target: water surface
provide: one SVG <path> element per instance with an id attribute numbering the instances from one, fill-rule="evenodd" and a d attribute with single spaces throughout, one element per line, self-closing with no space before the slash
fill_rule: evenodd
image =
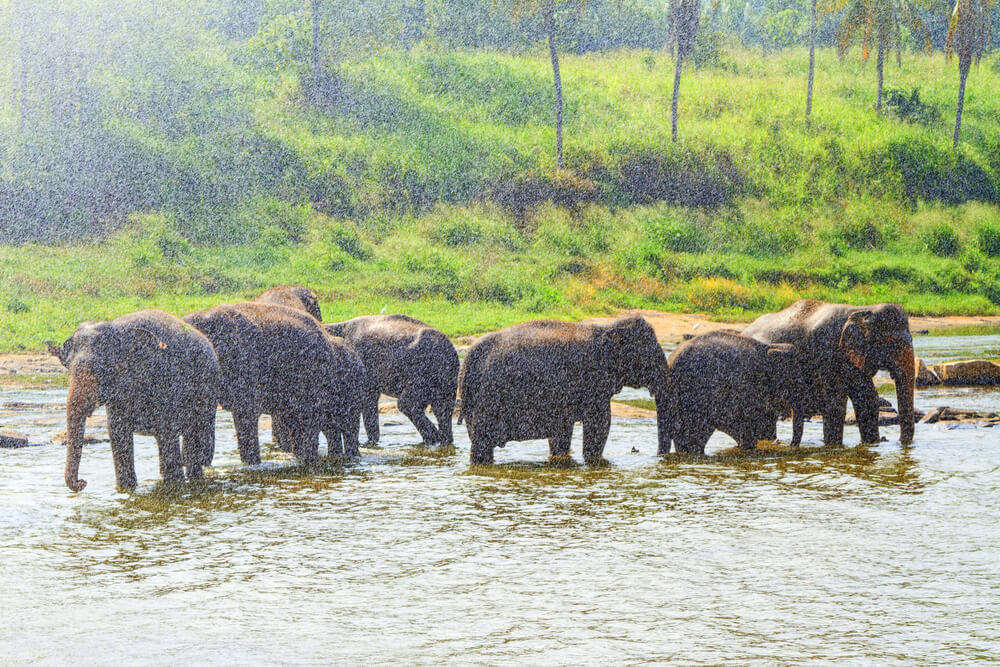
<path id="1" fill-rule="evenodd" d="M 806 450 L 801 455 L 656 459 L 653 420 L 614 420 L 604 468 L 551 467 L 543 442 L 513 443 L 497 452 L 497 467 L 470 471 L 465 427 L 459 426 L 454 451 L 419 448 L 417 432 L 400 416 L 383 417 L 383 450 L 366 449 L 360 462 L 343 468 L 328 462 L 305 469 L 272 449 L 255 469 L 239 465 L 231 422 L 225 414 L 219 424 L 219 454 L 208 482 L 171 489 L 157 483 L 157 460 L 152 439 L 136 437 L 140 488 L 131 495 L 115 493 L 108 443 L 87 445 L 81 471 L 89 486 L 76 496 L 62 486 L 63 449 L 54 445 L 0 451 L 0 661 L 185 663 L 484 662 L 576 663 L 770 661 L 949 662 L 1000 657 L 1000 430 L 918 426 L 916 444 L 900 448 L 897 428 L 882 429 L 890 441 L 875 448 L 857 447 L 857 428 L 847 427 L 848 448 L 820 449 L 821 423 L 806 424 Z M 35 402 L 33 409 L 0 409 L 0 421 L 43 443 L 65 427 L 60 409 L 66 391 L 0 391 L 0 404 Z M 982 390 L 939 389 L 918 392 L 918 404 L 996 409 L 1000 395 Z M 711 455 L 728 449 L 733 441 L 717 433 L 708 447 Z M 579 427 L 571 451 L 581 460 Z M 778 435 L 788 440 L 791 427 L 783 422 Z"/>

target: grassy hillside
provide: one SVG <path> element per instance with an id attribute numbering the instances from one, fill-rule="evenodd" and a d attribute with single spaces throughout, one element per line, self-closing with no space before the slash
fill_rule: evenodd
<path id="1" fill-rule="evenodd" d="M 824 51 L 819 56 L 813 128 L 803 127 L 806 53 L 793 50 L 766 58 L 744 53 L 723 54 L 717 63 L 686 72 L 681 93 L 681 143 L 669 142 L 669 100 L 673 69 L 665 53 L 623 53 L 565 57 L 567 171 L 554 170 L 551 74 L 546 56 L 386 51 L 341 63 L 347 96 L 319 111 L 306 106 L 294 71 L 254 69 L 232 48 L 201 47 L 189 63 L 171 63 L 166 76 L 146 79 L 94 73 L 100 113 L 30 137 L 16 134 L 13 112 L 6 108 L 0 127 L 11 147 L 0 184 L 1 231 L 12 240 L 39 238 L 45 245 L 0 246 L 0 349 L 32 348 L 68 332 L 79 321 L 154 304 L 178 313 L 219 301 L 247 296 L 275 283 L 305 283 L 320 291 L 330 319 L 385 309 L 411 312 L 454 334 L 472 333 L 536 315 L 574 316 L 636 306 L 742 316 L 782 307 L 802 295 L 855 302 L 897 300 L 916 313 L 1000 313 L 1000 194 L 1000 98 L 993 93 L 1000 78 L 991 60 L 970 75 L 961 151 L 949 148 L 957 67 L 940 56 L 906 55 L 901 69 L 887 65 L 887 87 L 918 91 L 924 106 L 906 118 L 874 113 L 874 71 Z"/>

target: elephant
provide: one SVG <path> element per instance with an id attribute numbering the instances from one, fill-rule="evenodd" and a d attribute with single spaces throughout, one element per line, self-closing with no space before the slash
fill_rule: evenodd
<path id="1" fill-rule="evenodd" d="M 531 321 L 485 335 L 471 347 L 459 372 L 460 422 L 465 421 L 472 445 L 469 460 L 474 464 L 492 464 L 494 448 L 509 441 L 548 438 L 552 457 L 568 456 L 574 422 L 583 422 L 583 455 L 588 464 L 601 464 L 611 422 L 610 399 L 625 386 L 648 387 L 656 400 L 659 438 L 669 437 L 663 395 L 666 388 L 666 359 L 650 324 L 638 316 L 628 316 L 606 323 L 571 323 L 548 320 Z"/>
<path id="2" fill-rule="evenodd" d="M 455 348 L 444 334 L 420 321 L 403 314 L 358 317 L 347 321 L 324 325 L 329 334 L 343 337 L 355 347 L 378 386 L 374 401 L 367 402 L 362 413 L 369 444 L 377 444 L 379 439 L 378 392 L 397 398 L 398 407 L 415 426 L 426 444 L 438 443 L 449 446 L 453 443 L 452 416 L 455 407 L 459 361 Z M 424 413 L 429 405 L 437 420 L 436 428 Z"/>
<path id="3" fill-rule="evenodd" d="M 311 290 L 305 287 L 297 286 L 277 286 L 266 291 L 253 300 L 257 302 L 278 304 L 305 311 L 311 315 L 318 321 L 322 321 L 322 316 L 317 295 Z"/>
<path id="4" fill-rule="evenodd" d="M 847 398 L 854 404 L 862 443 L 870 443 L 879 441 L 878 414 L 879 399 L 872 378 L 878 370 L 888 370 L 896 385 L 901 444 L 912 443 L 914 428 L 914 384 L 915 370 L 913 344 L 906 312 L 898 304 L 881 304 L 861 307 L 801 299 L 780 312 L 764 315 L 749 325 L 741 334 L 765 343 L 790 343 L 799 348 L 807 373 L 806 411 L 823 415 L 824 443 L 829 446 L 842 446 Z M 758 435 L 762 439 L 775 439 L 775 413 Z"/>
<path id="5" fill-rule="evenodd" d="M 799 352 L 795 346 L 787 344 L 767 344 L 741 336 L 738 332 L 721 330 L 698 336 L 680 345 L 668 358 L 667 411 L 669 415 L 669 431 L 678 452 L 704 454 L 706 444 L 715 430 L 720 430 L 734 438 L 742 449 L 755 449 L 761 426 L 777 408 L 792 408 L 795 421 L 795 440 L 800 442 L 804 417 L 801 405 L 806 383 Z M 660 443 L 659 455 L 669 454 L 671 442 L 668 438 Z"/>
<path id="6" fill-rule="evenodd" d="M 49 351 L 69 370 L 70 378 L 67 401 L 67 426 L 65 482 L 76 493 L 86 486 L 79 473 L 86 419 L 101 405 L 105 404 L 117 486 L 125 491 L 136 486 L 133 436 L 137 433 L 153 435 L 157 440 L 161 478 L 167 482 L 183 481 L 185 467 L 189 479 L 201 479 L 204 452 L 213 447 L 220 367 L 212 345 L 206 337 L 174 316 L 159 310 L 144 310 L 107 321 L 81 323 L 60 348 L 49 344 Z"/>
<path id="7" fill-rule="evenodd" d="M 309 461 L 318 458 L 318 432 L 326 430 L 331 451 L 343 444 L 345 455 L 357 456 L 363 388 L 368 381 L 366 372 L 358 357 L 348 345 L 329 336 L 314 317 L 300 310 L 272 303 L 249 302 L 221 305 L 188 315 L 183 319 L 206 335 L 215 347 L 221 371 L 219 404 L 233 414 L 241 462 L 248 464 L 260 463 L 258 424 L 260 415 L 266 413 L 278 418 L 287 430 L 293 451 L 300 460 Z M 212 460 L 209 452 L 206 463 Z"/>

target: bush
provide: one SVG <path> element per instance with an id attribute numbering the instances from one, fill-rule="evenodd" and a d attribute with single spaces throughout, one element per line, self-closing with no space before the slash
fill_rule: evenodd
<path id="1" fill-rule="evenodd" d="M 116 234 L 113 243 L 119 246 L 134 268 L 141 268 L 166 263 L 176 263 L 186 258 L 191 252 L 190 242 L 181 232 L 177 221 L 171 216 L 157 212 L 130 215 L 125 228 Z"/>
<path id="2" fill-rule="evenodd" d="M 901 119 L 908 122 L 914 122 L 926 125 L 930 125 L 941 120 L 941 113 L 935 106 L 922 102 L 919 97 L 919 88 L 914 88 L 910 93 L 897 89 L 886 89 L 884 93 L 887 107 Z"/>
<path id="3" fill-rule="evenodd" d="M 491 218 L 465 208 L 453 208 L 448 207 L 430 216 L 429 224 L 431 225 L 429 236 L 435 242 L 449 247 L 471 246 L 483 244 L 495 245 L 510 250 L 518 250 L 524 247 L 524 240 L 521 234 L 505 220 Z"/>
<path id="4" fill-rule="evenodd" d="M 713 208 L 732 204 L 736 197 L 747 190 L 747 181 L 728 152 L 707 148 L 697 150 L 672 146 L 636 150 L 627 148 L 614 149 L 618 156 L 610 168 L 595 164 L 589 170 L 595 180 L 607 180 L 610 187 L 620 195 L 625 205 L 646 204 L 661 202 L 672 204 Z"/>
<path id="5" fill-rule="evenodd" d="M 990 224 L 985 224 L 976 228 L 975 232 L 976 236 L 976 243 L 979 250 L 985 255 L 989 257 L 996 257 L 1000 256 L 1000 227 Z"/>
<path id="6" fill-rule="evenodd" d="M 693 221 L 670 218 L 666 218 L 650 223 L 647 228 L 645 235 L 653 244 L 662 249 L 677 252 L 699 253 L 705 250 L 707 243 L 702 232 Z"/>
<path id="7" fill-rule="evenodd" d="M 504 177 L 490 187 L 488 197 L 523 221 L 529 212 L 533 211 L 542 204 L 548 202 L 558 206 L 576 208 L 584 204 L 598 202 L 599 194 L 593 181 L 565 170 L 558 170 L 550 173 L 538 173 L 532 172 Z"/>
<path id="8" fill-rule="evenodd" d="M 944 223 L 940 223 L 930 227 L 923 232 L 922 237 L 925 245 L 930 252 L 941 257 L 952 257 L 958 254 L 961 249 L 961 244 L 960 240 L 952 227 Z"/>
<path id="9" fill-rule="evenodd" d="M 925 141 L 892 141 L 872 159 L 876 177 L 880 177 L 884 172 L 894 172 L 899 174 L 906 196 L 914 203 L 919 199 L 957 204 L 972 200 L 996 203 L 1000 202 L 993 180 L 984 168 L 963 154 L 944 150 Z"/>
<path id="10" fill-rule="evenodd" d="M 882 230 L 871 221 L 861 220 L 849 220 L 836 223 L 823 234 L 826 239 L 832 253 L 839 256 L 843 254 L 844 249 L 864 250 L 883 249 L 886 244 L 885 236 Z"/>

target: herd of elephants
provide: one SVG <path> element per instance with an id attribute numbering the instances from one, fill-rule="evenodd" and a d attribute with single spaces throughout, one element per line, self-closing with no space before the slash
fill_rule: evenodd
<path id="1" fill-rule="evenodd" d="M 716 331 L 685 341 L 667 359 L 649 323 L 637 315 L 603 323 L 572 323 L 538 319 L 479 337 L 461 364 L 455 348 L 443 333 L 406 315 L 374 315 L 324 325 L 316 295 L 304 286 L 271 288 L 253 301 L 220 305 L 179 318 L 159 310 L 144 310 L 109 321 L 82 323 L 62 346 L 48 348 L 69 371 L 65 482 L 75 492 L 86 486 L 79 473 L 86 419 L 101 405 L 105 405 L 117 485 L 122 490 L 136 487 L 132 435 L 153 435 L 158 445 L 161 477 L 168 482 L 200 478 L 214 457 L 216 408 L 232 412 L 240 457 L 245 464 L 260 463 L 259 416 L 271 414 L 274 443 L 305 462 L 319 458 L 319 432 L 327 439 L 329 456 L 358 457 L 361 420 L 371 446 L 379 440 L 378 403 L 381 393 L 398 399 L 398 409 L 412 421 L 426 444 L 452 444 L 452 414 L 460 395 L 459 423 L 465 422 L 471 443 L 471 463 L 492 464 L 494 448 L 515 440 L 548 439 L 552 457 L 568 456 L 574 423 L 583 422 L 583 456 L 589 464 L 600 463 L 611 424 L 611 398 L 625 386 L 647 388 L 656 401 L 658 452 L 702 452 L 715 429 L 729 434 L 743 448 L 753 449 L 760 440 L 775 440 L 778 417 L 793 415 L 793 447 L 801 441 L 803 420 L 822 413 L 825 444 L 842 445 L 847 398 L 854 404 L 862 442 L 878 441 L 878 398 L 872 377 L 886 369 L 895 381 L 902 443 L 913 441 L 914 354 L 907 316 L 895 303 L 861 307 L 802 300 L 777 313 L 762 316 L 742 332 Z"/>

